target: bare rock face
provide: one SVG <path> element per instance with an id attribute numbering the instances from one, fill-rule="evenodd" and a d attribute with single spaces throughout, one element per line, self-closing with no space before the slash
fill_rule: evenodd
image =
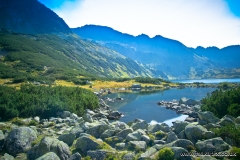
<path id="1" fill-rule="evenodd" d="M 16 154 L 28 151 L 31 147 L 31 143 L 37 138 L 37 133 L 32 129 L 28 127 L 22 127 L 15 129 L 10 132 L 5 141 L 6 143 L 6 148 L 11 155 L 16 156 Z"/>

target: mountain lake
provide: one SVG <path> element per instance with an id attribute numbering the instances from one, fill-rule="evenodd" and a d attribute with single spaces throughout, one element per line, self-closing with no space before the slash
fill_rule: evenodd
<path id="1" fill-rule="evenodd" d="M 156 123 L 160 123 L 164 122 L 171 126 L 173 121 L 180 120 L 184 121 L 187 115 L 177 114 L 175 111 L 166 109 L 166 108 L 157 104 L 157 102 L 162 101 L 167 101 L 178 100 L 183 97 L 190 98 L 196 100 L 200 100 L 204 97 L 209 93 L 213 92 L 217 88 L 190 88 L 177 89 L 175 88 L 166 90 L 158 91 L 142 91 L 122 92 L 118 92 L 102 96 L 106 98 L 106 97 L 110 98 L 114 100 L 114 102 L 106 102 L 113 110 L 117 110 L 125 115 L 119 120 L 126 123 L 132 121 L 137 118 L 145 120 L 149 123 L 153 124 Z M 123 100 L 116 100 L 117 97 L 123 98 Z"/>

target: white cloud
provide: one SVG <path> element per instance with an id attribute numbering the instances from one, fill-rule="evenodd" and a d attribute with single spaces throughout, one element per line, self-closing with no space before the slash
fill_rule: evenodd
<path id="1" fill-rule="evenodd" d="M 68 25 L 73 28 L 82 26 L 88 24 L 93 24 L 107 26 L 111 27 L 116 30 L 136 36 L 143 33 L 153 37 L 156 35 L 161 35 L 169 38 L 178 40 L 190 47 L 195 47 L 200 45 L 205 47 L 212 46 L 224 47 L 229 45 L 240 44 L 240 18 L 234 17 L 228 9 L 227 4 L 222 0 L 170 0 L 172 1 L 166 0 L 80 0 L 75 2 L 66 2 L 61 8 L 54 10 L 59 16 L 63 18 Z"/>

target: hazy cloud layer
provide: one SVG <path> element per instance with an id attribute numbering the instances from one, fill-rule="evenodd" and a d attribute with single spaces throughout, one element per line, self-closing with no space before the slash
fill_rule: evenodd
<path id="1" fill-rule="evenodd" d="M 223 0 L 170 0 L 172 1 L 164 0 L 81 0 L 73 2 L 67 2 L 62 5 L 60 9 L 54 10 L 59 16 L 63 18 L 68 25 L 73 28 L 82 26 L 88 24 L 93 24 L 107 26 L 114 28 L 116 30 L 136 36 L 143 33 L 153 37 L 156 35 L 161 35 L 169 38 L 178 40 L 190 47 L 195 47 L 200 45 L 205 47 L 212 46 L 224 47 L 229 45 L 240 44 L 240 19 L 232 14 Z"/>

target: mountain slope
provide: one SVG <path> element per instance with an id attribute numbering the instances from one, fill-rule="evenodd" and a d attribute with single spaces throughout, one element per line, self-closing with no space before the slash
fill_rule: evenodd
<path id="1" fill-rule="evenodd" d="M 0 33 L 0 52 L 2 56 L 0 63 L 0 69 L 1 67 L 0 76 L 2 78 L 14 78 L 19 77 L 20 73 L 28 77 L 27 80 L 36 79 L 40 76 L 52 80 L 58 79 L 67 80 L 75 80 L 78 76 L 103 77 L 124 77 L 147 76 L 151 76 L 151 72 L 130 59 L 123 56 L 114 51 L 113 51 L 98 44 L 79 39 L 79 37 L 67 36 L 63 39 L 56 35 L 34 35 L 12 34 Z"/>
<path id="2" fill-rule="evenodd" d="M 12 31 L 16 33 L 34 34 L 51 33 L 71 33 L 71 31 L 67 25 L 63 20 L 64 19 L 59 18 L 57 14 L 52 11 L 36 0 L 1 0 L 0 3 L 0 28 L 4 28 Z"/>
<path id="3" fill-rule="evenodd" d="M 48 81 L 50 83 L 57 79 L 71 81 L 80 84 L 84 82 L 88 79 L 100 77 L 111 78 L 145 76 L 152 77 L 152 72 L 146 67 L 108 48 L 104 47 L 97 43 L 79 38 L 77 35 L 73 34 L 71 30 L 63 20 L 50 10 L 36 0 L 10 0 L 6 1 L 0 1 L 0 14 L 1 12 L 0 22 L 0 78 L 13 78 L 13 82 L 30 81 L 39 81 L 44 82 Z"/>
<path id="4" fill-rule="evenodd" d="M 72 29 L 73 32 L 77 34 L 82 38 L 91 39 L 124 55 L 125 56 L 144 64 L 146 64 L 157 72 L 162 70 L 169 79 L 177 79 L 198 78 L 202 78 L 202 74 L 208 69 L 215 68 L 215 64 L 207 59 L 196 54 L 190 49 L 179 42 L 175 40 L 168 39 L 161 36 L 156 36 L 151 38 L 143 34 L 135 37 L 130 35 L 124 34 L 107 27 L 91 25 L 87 25 L 82 27 Z"/>

